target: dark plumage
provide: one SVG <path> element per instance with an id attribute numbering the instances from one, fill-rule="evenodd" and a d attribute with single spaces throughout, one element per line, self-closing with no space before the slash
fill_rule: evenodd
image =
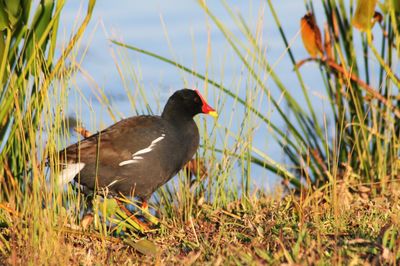
<path id="1" fill-rule="evenodd" d="M 161 116 L 150 116 L 146 115 L 133 117 L 123 120 L 102 131 L 66 148 L 59 153 L 64 168 L 61 172 L 60 177 L 64 183 L 74 180 L 90 190 L 100 190 L 105 189 L 112 194 L 134 195 L 146 200 L 151 196 L 154 191 L 169 180 L 194 156 L 199 144 L 199 136 L 198 129 L 193 119 L 196 114 L 203 113 L 216 115 L 215 111 L 205 101 L 197 90 L 182 89 L 176 92 L 169 98 Z"/>

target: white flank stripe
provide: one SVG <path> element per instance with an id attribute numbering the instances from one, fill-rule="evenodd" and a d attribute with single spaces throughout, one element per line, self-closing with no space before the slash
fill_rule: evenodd
<path id="1" fill-rule="evenodd" d="M 143 159 L 143 157 L 141 156 L 137 156 L 140 155 L 145 154 L 153 150 L 157 143 L 164 139 L 165 135 L 166 134 L 162 134 L 161 136 L 152 141 L 150 145 L 147 147 L 134 153 L 132 156 L 132 159 L 130 160 L 123 161 L 119 163 L 119 166 L 123 166 L 129 164 L 136 163 L 140 162 L 138 161 Z"/>
<path id="2" fill-rule="evenodd" d="M 140 161 L 136 160 L 126 160 L 128 161 L 123 161 L 119 163 L 119 166 L 123 166 L 128 164 L 137 163 Z"/>
<path id="3" fill-rule="evenodd" d="M 67 184 L 72 181 L 75 176 L 84 168 L 85 164 L 86 163 L 68 163 L 70 164 L 66 164 L 64 169 L 62 169 L 59 175 L 59 181 L 60 185 L 64 185 Z"/>
<path id="4" fill-rule="evenodd" d="M 146 148 L 138 151 L 133 154 L 132 156 L 135 157 L 137 155 L 139 155 L 147 153 L 151 151 L 152 151 L 155 146 L 155 144 L 163 139 L 164 139 L 165 135 L 166 134 L 162 134 L 162 136 L 157 138 L 158 139 L 153 140 L 150 145 Z"/>

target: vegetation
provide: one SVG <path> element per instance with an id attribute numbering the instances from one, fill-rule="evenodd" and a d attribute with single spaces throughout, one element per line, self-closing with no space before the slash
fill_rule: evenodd
<path id="1" fill-rule="evenodd" d="M 56 60 L 55 56 L 58 22 L 65 1 L 42 1 L 32 11 L 30 1 L 1 1 L 0 22 L 0 79 L 2 83 L 0 97 L 0 264 L 129 264 L 141 262 L 154 263 L 270 264 L 362 264 L 367 263 L 397 265 L 400 260 L 400 158 L 400 108 L 398 66 L 400 54 L 400 6 L 397 0 L 323 1 L 324 21 L 316 21 L 313 1 L 305 1 L 308 13 L 299 15 L 299 33 L 310 58 L 297 58 L 274 6 L 270 0 L 266 0 L 267 12 L 273 17 L 286 49 L 284 55 L 291 60 L 302 95 L 301 99 L 282 82 L 287 69 L 280 72 L 269 59 L 263 37 L 263 12 L 254 27 L 226 2 L 222 2 L 239 31 L 231 31 L 209 8 L 204 1 L 198 1 L 200 7 L 219 29 L 242 64 L 244 78 L 233 87 L 211 79 L 208 71 L 201 73 L 166 57 L 129 44 L 113 41 L 120 50 L 122 63 L 127 49 L 153 57 L 196 77 L 204 83 L 204 89 L 213 94 L 224 117 L 210 128 L 205 124 L 202 128 L 202 147 L 197 157 L 194 177 L 182 172 L 177 181 L 160 189 L 151 206 L 161 219 L 160 227 L 152 232 L 140 233 L 127 217 L 123 217 L 113 201 L 98 199 L 92 223 L 81 216 L 86 200 L 70 187 L 63 190 L 56 186 L 55 174 L 59 171 L 54 153 L 64 144 L 68 125 L 62 111 L 67 104 L 69 78 L 74 74 L 81 60 L 74 52 L 92 14 L 94 1 L 89 1 L 86 16 Z M 251 186 L 253 178 L 252 165 L 262 166 L 282 179 L 283 187 L 270 196 Z M 304 79 L 304 64 L 312 64 L 316 67 L 307 69 L 320 76 L 330 110 L 324 114 L 313 104 L 310 90 Z M 254 140 L 258 129 L 276 140 L 289 163 L 285 164 L 273 160 L 263 146 L 259 148 Z M 133 107 L 139 99 L 147 103 L 146 90 L 142 88 L 136 74 L 131 72 L 136 88 L 126 90 Z M 98 94 L 104 107 L 113 115 L 112 108 L 100 89 Z M 232 123 L 240 123 L 239 130 Z M 44 164 L 48 156 L 49 168 Z"/>

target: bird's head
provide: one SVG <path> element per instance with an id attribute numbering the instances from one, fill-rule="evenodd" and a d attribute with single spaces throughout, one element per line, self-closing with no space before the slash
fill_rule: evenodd
<path id="1" fill-rule="evenodd" d="M 200 113 L 208 114 L 214 117 L 218 116 L 217 112 L 208 104 L 204 98 L 197 89 L 195 90 L 187 89 L 183 89 L 175 92 L 169 99 L 164 109 L 162 116 L 165 117 L 165 116 L 169 117 L 174 115 L 187 116 L 192 117 Z"/>

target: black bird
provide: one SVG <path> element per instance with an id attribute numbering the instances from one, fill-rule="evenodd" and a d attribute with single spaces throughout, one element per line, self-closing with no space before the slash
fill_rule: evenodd
<path id="1" fill-rule="evenodd" d="M 106 191 L 111 195 L 124 194 L 122 195 L 139 197 L 147 207 L 147 201 L 154 191 L 172 178 L 194 155 L 199 145 L 199 132 L 193 117 L 200 113 L 217 116 L 217 112 L 209 106 L 198 90 L 183 89 L 176 92 L 168 99 L 161 116 L 155 116 L 143 115 L 129 118 L 122 120 L 102 131 L 72 145 L 59 152 L 60 161 L 63 168 L 60 173 L 59 180 L 64 184 L 74 180 L 89 190 Z"/>

